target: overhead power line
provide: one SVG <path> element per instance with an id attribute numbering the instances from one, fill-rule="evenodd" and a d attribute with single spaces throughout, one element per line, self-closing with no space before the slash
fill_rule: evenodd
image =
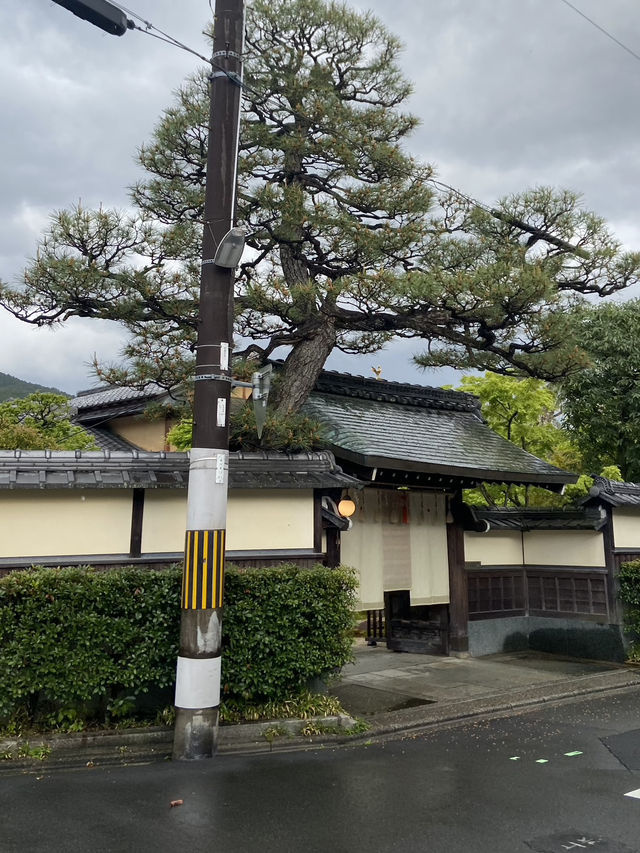
<path id="1" fill-rule="evenodd" d="M 637 53 L 622 42 L 611 33 L 588 16 L 568 0 L 561 0 L 563 3 L 579 15 L 594 27 L 637 60 L 640 61 L 640 54 Z"/>
<path id="2" fill-rule="evenodd" d="M 483 211 L 492 217 L 531 235 L 537 240 L 542 240 L 569 252 L 584 256 L 584 251 L 545 230 L 538 228 L 475 199 L 454 187 L 434 178 L 430 178 L 426 181 L 438 189 L 448 191 Z M 113 3 L 121 10 L 141 22 L 145 26 L 133 25 L 137 30 L 193 54 L 209 65 L 227 74 L 230 80 L 248 93 L 262 100 L 265 95 L 252 87 L 217 63 L 201 54 L 159 28 L 132 10 L 119 3 Z M 617 40 L 566 0 L 561 0 L 616 42 Z M 300 111 L 293 108 L 286 107 L 293 115 L 306 121 L 311 119 Z M 618 42 L 623 47 L 640 60 L 640 56 L 634 54 L 630 49 Z"/>

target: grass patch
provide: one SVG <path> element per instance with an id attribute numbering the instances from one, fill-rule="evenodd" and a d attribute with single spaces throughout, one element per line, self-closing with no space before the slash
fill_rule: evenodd
<path id="1" fill-rule="evenodd" d="M 267 702 L 260 704 L 250 704 L 233 700 L 226 700 L 221 703 L 220 710 L 220 720 L 222 724 L 232 724 L 236 723 L 266 721 L 282 719 L 307 719 L 318 716 L 334 716 L 346 713 L 336 698 L 322 694 L 315 694 L 305 691 L 298 696 L 281 702 Z"/>

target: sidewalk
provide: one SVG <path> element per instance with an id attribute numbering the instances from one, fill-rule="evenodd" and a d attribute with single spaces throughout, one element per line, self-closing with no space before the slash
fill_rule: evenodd
<path id="1" fill-rule="evenodd" d="M 383 647 L 367 647 L 363 642 L 355 647 L 355 663 L 345 666 L 340 679 L 330 692 L 338 697 L 347 711 L 370 722 L 372 732 L 383 734 L 514 709 L 544 702 L 640 685 L 640 668 L 599 661 L 584 661 L 530 652 L 522 652 L 478 657 L 441 657 L 392 652 Z"/>
<path id="2" fill-rule="evenodd" d="M 218 754 L 248 754 L 332 746 L 419 731 L 443 724 L 522 709 L 546 702 L 640 687 L 640 667 L 601 662 L 566 659 L 530 652 L 522 652 L 481 657 L 444 657 L 392 652 L 381 646 L 369 647 L 359 640 L 354 648 L 355 663 L 347 665 L 328 692 L 338 697 L 348 714 L 366 721 L 369 729 L 363 734 L 340 733 L 354 722 L 350 717 L 314 721 L 306 737 L 299 732 L 309 721 L 282 721 L 220 727 Z M 52 748 L 46 761 L 36 763 L 31 759 L 0 762 L 1 773 L 42 772 L 59 767 L 143 763 L 165 759 L 171 755 L 173 730 L 161 728 L 70 735 L 31 740 L 30 747 L 36 747 L 43 741 Z"/>

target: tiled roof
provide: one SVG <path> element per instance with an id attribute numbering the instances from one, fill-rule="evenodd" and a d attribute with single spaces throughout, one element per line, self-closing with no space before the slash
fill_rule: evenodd
<path id="1" fill-rule="evenodd" d="M 70 405 L 75 412 L 74 421 L 83 425 L 93 422 L 142 413 L 151 402 L 163 400 L 169 398 L 169 394 L 165 388 L 152 383 L 143 390 L 132 388 L 110 386 L 82 391 L 69 401 Z"/>
<path id="2" fill-rule="evenodd" d="M 599 476 L 594 476 L 594 483 L 589 492 L 589 496 L 582 503 L 586 505 L 600 504 L 604 503 L 613 506 L 640 506 L 640 483 L 622 482 L 615 481 Z"/>
<path id="3" fill-rule="evenodd" d="M 129 488 L 185 488 L 188 480 L 189 453 L 156 452 L 64 451 L 0 451 L 0 489 Z M 359 487 L 359 481 L 347 475 L 337 466 L 331 452 L 322 451 L 312 453 L 286 454 L 274 452 L 230 453 L 229 487 L 235 489 L 294 489 Z"/>
<path id="4" fill-rule="evenodd" d="M 167 393 L 163 387 L 152 383 L 144 389 L 140 389 L 125 387 L 107 386 L 81 391 L 69 402 L 76 408 L 83 409 L 109 405 L 134 400 L 144 400 L 145 402 Z"/>
<path id="5" fill-rule="evenodd" d="M 324 375 L 304 407 L 304 412 L 324 425 L 323 442 L 338 457 L 366 467 L 382 467 L 438 473 L 480 481 L 527 483 L 556 486 L 577 480 L 576 476 L 561 470 L 530 454 L 493 432 L 482 420 L 478 401 L 472 395 L 356 377 Z"/>
<path id="6" fill-rule="evenodd" d="M 463 412 L 467 411 L 474 412 L 480 417 L 481 403 L 477 397 L 467 393 L 420 385 L 368 378 L 330 371 L 323 371 L 318 380 L 313 391 L 321 393 L 337 394 L 351 398 L 394 403 L 422 408 Z"/>
<path id="7" fill-rule="evenodd" d="M 471 512 L 476 520 L 487 522 L 489 529 L 516 530 L 526 531 L 539 529 L 550 530 L 600 530 L 606 522 L 606 515 L 597 509 L 580 509 L 564 510 L 501 508 L 493 509 L 482 509 L 473 507 Z"/>
<path id="8" fill-rule="evenodd" d="M 320 376 L 303 411 L 324 425 L 324 446 L 333 451 L 338 458 L 354 465 L 415 472 L 432 477 L 437 475 L 467 485 L 479 482 L 533 483 L 557 489 L 577 479 L 575 475 L 561 470 L 526 452 L 494 433 L 482 420 L 479 400 L 470 394 L 436 388 L 325 371 Z M 159 386 L 150 386 L 144 391 L 120 388 L 105 388 L 81 393 L 71 401 L 78 411 L 76 420 L 84 425 L 101 422 L 119 416 L 141 413 L 151 400 L 160 400 L 168 393 Z"/>
<path id="9" fill-rule="evenodd" d="M 139 449 L 120 436 L 114 433 L 110 429 L 103 427 L 90 425 L 86 423 L 83 427 L 94 439 L 101 450 L 118 451 L 130 452 Z"/>

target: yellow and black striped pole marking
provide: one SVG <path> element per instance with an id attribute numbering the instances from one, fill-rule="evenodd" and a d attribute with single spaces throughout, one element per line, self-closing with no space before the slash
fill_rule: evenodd
<path id="1" fill-rule="evenodd" d="M 202 610 L 222 607 L 225 545 L 225 529 L 216 530 L 187 530 L 186 535 L 181 604 L 183 610 Z"/>

